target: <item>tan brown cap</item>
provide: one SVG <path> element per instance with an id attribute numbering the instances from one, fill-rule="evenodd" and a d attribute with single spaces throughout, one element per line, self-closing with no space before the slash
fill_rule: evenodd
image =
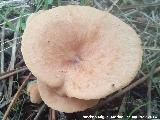
<path id="1" fill-rule="evenodd" d="M 30 97 L 30 101 L 33 103 L 37 103 L 38 104 L 42 102 L 42 101 L 38 88 L 37 82 L 35 80 L 30 82 L 29 82 L 27 86 L 27 92 Z"/>
<path id="2" fill-rule="evenodd" d="M 62 6 L 51 9 L 43 12 L 39 14 L 32 18 L 26 27 L 22 39 L 22 51 L 25 62 L 28 67 L 37 78 L 39 82 L 42 82 L 46 84 L 51 88 L 62 88 L 55 91 L 59 96 L 64 95 L 71 98 L 75 98 L 87 100 L 94 99 L 99 99 L 104 97 L 124 87 L 130 83 L 133 79 L 137 73 L 140 67 L 142 59 L 142 53 L 141 42 L 138 35 L 136 33 L 131 27 L 116 17 L 111 14 L 107 12 L 96 9 L 91 7 L 83 6 L 73 6 Z M 46 99 L 45 93 L 39 88 L 41 96 L 45 103 L 49 103 L 51 105 Z"/>

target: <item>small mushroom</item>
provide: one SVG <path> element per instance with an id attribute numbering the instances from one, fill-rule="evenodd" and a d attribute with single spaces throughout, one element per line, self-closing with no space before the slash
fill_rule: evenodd
<path id="1" fill-rule="evenodd" d="M 53 109 L 56 110 L 63 112 L 70 113 L 80 111 L 82 111 L 93 106 L 97 104 L 98 100 L 86 100 L 78 99 L 73 97 L 69 97 L 65 95 L 61 95 L 56 92 L 59 91 L 55 88 L 52 88 L 44 83 L 40 81 L 38 81 L 38 85 L 40 92 L 41 96 L 47 105 Z"/>
<path id="2" fill-rule="evenodd" d="M 34 103 L 40 104 L 42 101 L 38 88 L 36 80 L 29 82 L 27 86 L 27 92 L 30 97 L 31 102 Z"/>
<path id="3" fill-rule="evenodd" d="M 99 98 L 103 98 L 120 89 L 128 85 L 136 75 L 140 67 L 142 59 L 142 51 L 141 42 L 138 35 L 136 33 L 130 26 L 108 12 L 85 6 L 70 5 L 68 6 L 62 6 L 41 12 L 30 19 L 22 37 L 22 51 L 25 62 L 28 67 L 37 78 L 38 80 L 38 87 L 42 100 L 50 107 L 56 110 L 67 112 L 74 112 L 86 109 L 96 104 Z"/>

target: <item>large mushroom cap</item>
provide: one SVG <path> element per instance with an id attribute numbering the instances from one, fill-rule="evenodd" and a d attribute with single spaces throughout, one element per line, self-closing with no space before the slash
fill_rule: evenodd
<path id="1" fill-rule="evenodd" d="M 84 6 L 61 6 L 40 13 L 30 20 L 27 25 L 22 38 L 22 51 L 25 62 L 28 67 L 37 78 L 39 81 L 44 83 L 50 87 L 56 89 L 56 94 L 75 98 L 88 100 L 91 99 L 97 99 L 102 98 L 122 88 L 127 85 L 132 81 L 136 74 L 141 64 L 142 54 L 141 42 L 138 36 L 134 30 L 128 25 L 109 13 L 95 9 L 95 8 Z M 42 91 L 39 89 L 43 99 Z M 46 100 L 43 101 L 47 102 Z"/>

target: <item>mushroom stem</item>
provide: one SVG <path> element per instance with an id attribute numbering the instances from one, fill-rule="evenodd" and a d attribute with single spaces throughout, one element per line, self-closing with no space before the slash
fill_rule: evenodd
<path id="1" fill-rule="evenodd" d="M 40 94 L 38 88 L 37 81 L 35 80 L 30 82 L 29 82 L 27 86 L 27 92 L 30 97 L 31 102 L 34 103 L 40 104 L 42 101 L 41 96 L 40 98 Z"/>

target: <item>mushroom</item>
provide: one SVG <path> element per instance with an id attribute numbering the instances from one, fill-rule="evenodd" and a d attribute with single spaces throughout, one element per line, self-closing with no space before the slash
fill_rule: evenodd
<path id="1" fill-rule="evenodd" d="M 36 80 L 29 82 L 27 86 L 27 92 L 30 97 L 31 102 L 34 103 L 40 104 L 42 101 L 38 88 Z"/>
<path id="2" fill-rule="evenodd" d="M 42 100 L 50 107 L 56 110 L 67 112 L 74 112 L 84 110 L 96 104 L 98 100 L 128 85 L 135 77 L 140 67 L 142 59 L 142 51 L 141 42 L 138 35 L 136 33 L 130 26 L 108 12 L 85 6 L 70 5 L 68 6 L 62 6 L 41 12 L 30 19 L 22 37 L 22 51 L 25 62 L 28 67 L 37 78 L 38 80 L 38 87 Z"/>

